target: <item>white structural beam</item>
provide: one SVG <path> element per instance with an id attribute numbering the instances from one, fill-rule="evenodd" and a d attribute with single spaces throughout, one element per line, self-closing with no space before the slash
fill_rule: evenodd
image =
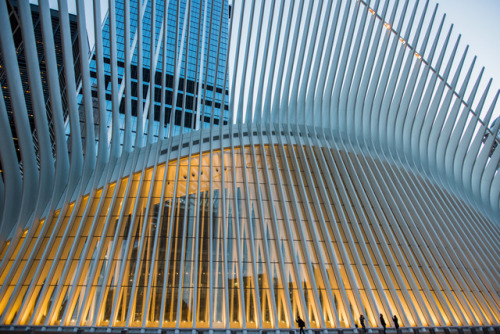
<path id="1" fill-rule="evenodd" d="M 102 13 L 99 0 L 92 1 L 93 20 L 85 14 L 85 0 L 76 0 L 76 14 L 70 14 L 67 1 L 58 0 L 58 11 L 51 10 L 47 0 L 35 4 L 0 1 L 0 91 L 0 329 L 72 330 L 79 328 L 93 331 L 140 328 L 146 330 L 273 331 L 295 328 L 299 315 L 310 329 L 325 330 L 361 326 L 376 329 L 396 315 L 402 327 L 480 327 L 500 326 L 500 147 L 498 109 L 499 92 L 490 92 L 491 80 L 483 82 L 484 68 L 476 69 L 476 58 L 468 59 L 469 50 L 431 1 L 348 0 L 332 1 L 108 0 L 108 13 Z M 93 25 L 95 45 L 89 52 L 87 25 Z"/>

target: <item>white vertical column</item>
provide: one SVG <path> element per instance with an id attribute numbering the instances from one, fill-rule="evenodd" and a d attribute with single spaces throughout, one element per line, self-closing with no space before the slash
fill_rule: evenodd
<path id="1" fill-rule="evenodd" d="M 22 197 L 22 180 L 17 161 L 17 157 L 15 149 L 9 121 L 4 101 L 4 92 L 0 86 L 0 159 L 2 162 L 2 170 L 4 186 L 2 190 L 8 195 L 3 198 L 2 214 L 0 217 L 0 244 L 3 244 L 9 235 L 13 224 L 11 223 L 16 221 L 19 214 L 20 200 Z M 11 238 L 13 239 L 8 251 L 2 260 L 2 264 L 9 258 L 13 251 L 15 238 Z"/>
<path id="2" fill-rule="evenodd" d="M 109 154 L 109 147 L 106 102 L 106 90 L 104 76 L 103 44 L 102 35 L 100 0 L 93 0 L 94 30 L 95 44 L 94 48 L 95 52 L 94 56 L 96 65 L 97 97 L 99 116 L 99 129 L 98 152 L 97 158 L 98 170 L 102 169 L 108 160 Z"/>
<path id="3" fill-rule="evenodd" d="M 70 168 L 68 187 L 67 191 L 72 192 L 80 179 L 83 165 L 82 136 L 81 137 L 80 123 L 76 95 L 76 88 L 71 36 L 71 29 L 69 23 L 69 16 L 68 12 L 67 1 L 63 0 L 58 0 L 59 8 L 59 16 L 62 45 L 66 91 L 66 96 L 68 105 L 71 143 Z"/>
<path id="4" fill-rule="evenodd" d="M 9 87 L 9 92 L 13 109 L 13 113 L 17 135 L 22 164 L 23 175 L 22 198 L 18 199 L 21 203 L 19 220 L 20 224 L 25 223 L 32 211 L 36 202 L 36 191 L 38 183 L 39 173 L 36 164 L 36 158 L 33 146 L 32 136 L 28 118 L 28 112 L 24 100 L 24 93 L 20 76 L 16 53 L 5 0 L 0 2 L 0 45 L 2 50 L 3 62 L 7 76 L 7 80 Z M 5 239 L 8 237 L 8 233 L 16 227 L 17 221 L 4 221 L 0 231 L 0 238 Z"/>
<path id="5" fill-rule="evenodd" d="M 156 46 L 155 48 L 156 40 L 156 31 L 155 27 L 156 23 L 156 0 L 151 0 L 151 9 L 150 16 L 151 14 L 150 49 L 150 57 L 149 80 L 149 96 L 150 100 L 149 102 L 148 125 L 148 133 L 147 140 L 148 144 L 152 144 L 154 137 L 154 125 L 155 101 L 156 67 L 155 54 Z"/>
<path id="6" fill-rule="evenodd" d="M 129 153 L 132 149 L 132 118 L 131 113 L 132 109 L 131 92 L 131 58 L 133 51 L 130 44 L 131 25 L 130 10 L 130 1 L 124 1 L 124 58 L 124 75 L 123 79 L 125 87 L 125 100 L 124 104 L 125 120 L 125 131 L 123 143 L 123 150 Z M 136 102 L 136 115 L 138 118 L 138 113 L 137 113 L 139 102 Z M 136 21 L 136 26 L 142 25 L 142 22 Z M 137 10 L 141 13 L 141 7 L 139 6 Z M 136 37 L 137 35 L 137 29 L 136 30 Z M 138 69 L 136 71 L 138 74 Z"/>
<path id="7" fill-rule="evenodd" d="M 78 37 L 80 52 L 80 70 L 82 82 L 83 100 L 85 116 L 85 157 L 82 177 L 84 182 L 88 179 L 95 169 L 96 159 L 94 124 L 92 97 L 89 67 L 89 52 L 87 32 L 87 21 L 85 15 L 85 6 L 83 0 L 77 0 Z"/>
<path id="8" fill-rule="evenodd" d="M 119 101 L 118 94 L 119 90 L 118 83 L 117 50 L 116 23 L 115 0 L 108 0 L 109 11 L 108 14 L 110 34 L 110 64 L 111 72 L 110 70 L 111 92 L 112 118 L 111 133 L 111 156 L 114 158 L 119 157 L 121 153 L 121 149 L 119 110 Z"/>
<path id="9" fill-rule="evenodd" d="M 55 135 L 55 177 L 52 196 L 53 203 L 55 203 L 59 197 L 68 181 L 69 165 L 68 147 L 64 127 L 63 113 L 58 74 L 51 17 L 48 0 L 40 0 L 39 4 L 42 34 L 43 33 L 44 50 L 48 89 L 49 93 L 51 112 Z"/>
<path id="10" fill-rule="evenodd" d="M 38 148 L 39 167 L 40 173 L 37 195 L 37 201 L 34 220 L 37 220 L 51 197 L 44 195 L 51 192 L 53 186 L 54 170 L 52 151 L 50 142 L 46 112 L 40 73 L 39 60 L 35 42 L 33 24 L 30 6 L 27 1 L 22 1 L 18 3 L 20 17 L 21 19 L 20 24 L 22 32 L 25 57 L 29 83 L 29 90 L 31 91 L 32 107 L 28 112 L 32 112 L 35 123 Z"/>
<path id="11" fill-rule="evenodd" d="M 145 10 L 143 12 L 143 2 L 147 3 L 148 0 L 137 0 L 137 27 L 136 31 L 137 41 L 137 98 L 136 110 L 137 120 L 136 134 L 135 147 L 143 147 L 144 135 L 143 95 L 143 21 Z M 165 9 L 168 10 L 168 7 Z"/>

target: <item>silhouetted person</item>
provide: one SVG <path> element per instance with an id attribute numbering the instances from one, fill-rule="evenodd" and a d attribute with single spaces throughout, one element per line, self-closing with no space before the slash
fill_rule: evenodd
<path id="1" fill-rule="evenodd" d="M 396 315 L 394 315 L 393 318 L 394 326 L 396 330 L 397 332 L 399 328 L 399 326 L 398 319 Z"/>
<path id="2" fill-rule="evenodd" d="M 299 317 L 301 316 L 297 316 L 296 323 L 297 321 L 298 326 L 300 329 L 300 334 L 305 334 L 304 328 L 305 326 L 305 322 Z"/>
<path id="3" fill-rule="evenodd" d="M 384 318 L 382 314 L 380 314 L 379 319 L 384 331 L 385 334 L 386 332 L 386 323 Z"/>
<path id="4" fill-rule="evenodd" d="M 359 318 L 360 324 L 363 329 L 364 332 L 366 330 L 365 321 L 364 323 L 365 319 L 365 318 L 363 314 L 361 314 Z"/>

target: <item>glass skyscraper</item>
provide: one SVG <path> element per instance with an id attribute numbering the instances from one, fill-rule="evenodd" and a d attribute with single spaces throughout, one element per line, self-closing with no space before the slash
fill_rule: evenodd
<path id="1" fill-rule="evenodd" d="M 133 127 L 136 128 L 138 109 L 144 113 L 144 135 L 146 139 L 149 126 L 147 115 L 149 103 L 149 86 L 154 84 L 154 129 L 156 141 L 160 119 L 160 108 L 162 108 L 162 94 L 164 94 L 164 107 L 165 114 L 163 126 L 168 130 L 173 125 L 173 134 L 221 124 L 227 124 L 228 120 L 229 99 L 228 94 L 229 89 L 226 74 L 226 66 L 228 51 L 228 35 L 229 7 L 226 1 L 218 0 L 205 3 L 199 0 L 183 1 L 156 1 L 154 11 L 155 22 L 152 30 L 152 1 L 147 1 L 142 15 L 138 16 L 138 5 L 141 1 L 130 1 L 130 32 L 134 48 L 142 48 L 142 66 L 138 67 L 139 55 L 137 50 L 131 52 L 131 88 L 130 92 Z M 116 0 L 116 45 L 117 51 L 118 83 L 122 85 L 125 75 L 125 1 Z M 104 82 L 106 89 L 106 109 L 108 113 L 107 125 L 111 126 L 112 103 L 111 98 L 111 66 L 110 62 L 111 52 L 110 20 L 108 14 L 102 30 L 104 62 Z M 163 33 L 162 23 L 164 14 L 166 14 L 165 90 L 162 91 L 163 78 L 162 76 L 164 51 L 163 46 L 158 44 Z M 94 53 L 93 59 L 90 64 L 90 73 L 92 80 L 93 98 L 97 100 L 97 67 Z M 126 95 L 122 96 L 119 108 L 122 142 L 125 122 Z M 138 46 L 139 40 L 137 33 L 138 19 L 142 16 L 142 46 Z M 139 73 L 142 73 L 142 99 L 139 98 Z M 183 35 L 176 35 L 177 30 L 185 24 L 186 28 Z M 177 107 L 173 108 L 175 88 L 177 91 Z M 155 53 L 151 44 L 151 36 L 154 29 L 154 37 Z M 179 62 L 179 68 L 175 69 L 178 56 L 182 58 Z M 200 52 L 204 40 L 204 53 Z M 136 142 L 134 130 L 132 142 Z M 175 81 L 176 70 L 179 80 Z M 154 63 L 153 70 L 151 66 L 152 59 Z"/>

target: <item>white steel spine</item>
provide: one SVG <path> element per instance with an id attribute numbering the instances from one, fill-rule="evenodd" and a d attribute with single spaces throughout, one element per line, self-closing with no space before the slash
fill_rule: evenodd
<path id="1" fill-rule="evenodd" d="M 40 169 L 39 182 L 37 188 L 36 205 L 33 218 L 38 219 L 45 208 L 50 198 L 42 195 L 52 191 L 54 175 L 54 168 L 52 158 L 48 128 L 47 116 L 44 106 L 45 106 L 42 89 L 42 84 L 39 70 L 36 65 L 37 63 L 35 37 L 29 5 L 26 1 L 19 4 L 19 11 L 21 19 L 21 25 L 25 50 L 25 55 L 27 59 L 27 66 L 29 83 L 31 90 L 31 95 L 33 106 L 33 116 L 35 119 L 35 127 L 37 135 L 38 145 L 39 150 L 38 155 Z"/>
<path id="2" fill-rule="evenodd" d="M 103 44 L 101 23 L 100 19 L 95 18 L 101 18 L 101 8 L 99 1 L 95 0 L 93 2 L 94 28 L 94 56 L 96 60 L 96 80 L 98 105 L 97 110 L 99 114 L 99 139 L 98 143 L 97 166 L 96 172 L 101 172 L 108 161 L 109 157 L 109 145 L 106 114 L 106 102 L 104 74 Z"/>
<path id="3" fill-rule="evenodd" d="M 58 1 L 59 11 L 59 17 L 61 28 L 60 30 L 62 42 L 62 50 L 64 62 L 64 72 L 66 84 L 66 96 L 68 103 L 68 108 L 71 138 L 70 169 L 68 179 L 68 193 L 74 190 L 82 174 L 83 162 L 83 154 L 79 116 L 77 108 L 76 93 L 75 75 L 73 63 L 72 45 L 71 41 L 67 2 L 65 1 Z"/>
<path id="4" fill-rule="evenodd" d="M 39 173 L 36 166 L 36 158 L 31 138 L 31 134 L 26 106 L 23 96 L 23 90 L 18 67 L 16 63 L 16 52 L 11 30 L 6 3 L 2 2 L 0 5 L 0 18 L 1 24 L 0 41 L 2 48 L 2 58 L 7 76 L 7 81 L 9 85 L 9 91 L 13 107 L 13 115 L 22 164 L 22 188 L 21 197 L 16 199 L 20 201 L 19 209 L 16 216 L 6 216 L 12 220 L 2 220 L 2 239 L 4 243 L 9 232 L 25 222 L 32 213 L 36 200 L 36 188 L 38 184 Z"/>

